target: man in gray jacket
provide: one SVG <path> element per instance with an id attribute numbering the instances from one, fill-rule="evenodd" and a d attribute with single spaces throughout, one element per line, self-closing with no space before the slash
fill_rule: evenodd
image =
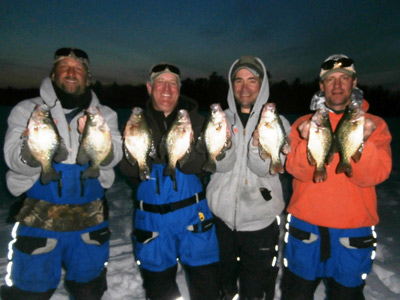
<path id="1" fill-rule="evenodd" d="M 266 69 L 262 61 L 258 58 L 251 56 L 244 56 L 234 62 L 229 73 L 229 89 L 227 101 L 229 106 L 225 113 L 232 132 L 232 147 L 228 150 L 224 159 L 217 162 L 217 171 L 212 176 L 207 188 L 207 197 L 209 205 L 216 218 L 216 227 L 220 250 L 221 273 L 224 299 L 228 300 L 234 299 L 238 293 L 241 299 L 273 299 L 278 268 L 276 265 L 278 254 L 277 248 L 279 235 L 279 216 L 284 207 L 282 188 L 278 175 L 269 174 L 271 159 L 263 160 L 260 156 L 258 148 L 258 134 L 256 130 L 262 108 L 269 98 L 269 86 Z M 290 129 L 290 124 L 285 118 L 281 117 L 287 134 Z M 239 290 L 236 284 L 239 279 Z"/>
<path id="2" fill-rule="evenodd" d="M 104 197 L 104 190 L 112 185 L 115 176 L 113 168 L 122 158 L 121 136 L 118 130 L 117 115 L 113 110 L 101 104 L 90 88 L 90 77 L 89 58 L 84 51 L 72 48 L 61 48 L 56 51 L 52 70 L 49 77 L 43 80 L 39 97 L 22 101 L 13 108 L 8 119 L 8 129 L 5 137 L 4 152 L 5 160 L 9 168 L 6 177 L 8 188 L 13 195 L 18 196 L 25 193 L 24 205 L 16 217 L 17 221 L 13 228 L 8 257 L 10 261 L 7 268 L 6 285 L 1 286 L 1 299 L 6 300 L 28 299 L 33 300 L 50 299 L 61 279 L 61 268 L 65 268 L 65 286 L 75 300 L 99 300 L 107 288 L 106 277 L 106 267 L 109 255 L 109 235 L 107 207 Z M 44 127 L 26 128 L 33 111 L 38 106 L 45 111 L 50 109 L 51 115 L 44 124 L 48 126 L 52 117 L 67 150 L 61 162 L 52 162 L 52 166 L 61 177 L 57 180 L 43 181 L 43 168 L 32 159 L 26 159 L 26 141 L 20 137 L 42 131 Z M 84 179 L 80 175 L 88 168 L 88 164 L 80 165 L 76 163 L 79 147 L 84 135 L 86 119 L 83 112 L 89 107 L 97 106 L 111 131 L 111 138 L 106 145 L 112 144 L 108 164 L 101 165 L 98 177 Z"/>

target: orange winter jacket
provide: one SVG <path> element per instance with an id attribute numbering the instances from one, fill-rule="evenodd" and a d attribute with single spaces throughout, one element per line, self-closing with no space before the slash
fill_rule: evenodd
<path id="1" fill-rule="evenodd" d="M 311 114 L 300 117 L 293 123 L 290 135 L 291 151 L 287 156 L 286 167 L 288 172 L 294 176 L 293 183 L 293 193 L 287 211 L 297 218 L 318 226 L 347 229 L 376 225 L 379 221 L 377 210 L 377 200 L 375 186 L 388 178 L 392 165 L 391 150 L 390 146 L 391 136 L 387 125 L 382 118 L 366 113 L 364 117 L 374 121 L 377 127 L 365 143 L 361 158 L 357 163 L 351 162 L 353 175 L 350 179 L 343 173 L 339 174 L 335 173 L 339 160 L 339 154 L 335 153 L 333 161 L 327 167 L 327 181 L 320 183 L 314 183 L 313 178 L 315 167 L 310 165 L 307 159 L 307 141 L 301 138 L 297 129 L 301 123 L 311 118 Z M 343 114 L 336 114 L 330 111 L 329 116 L 333 131 L 334 131 Z M 365 99 L 362 107 L 366 112 L 369 106 Z"/>

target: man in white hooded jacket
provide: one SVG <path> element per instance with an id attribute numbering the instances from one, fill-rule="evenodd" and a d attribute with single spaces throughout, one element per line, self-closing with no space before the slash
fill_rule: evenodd
<path id="1" fill-rule="evenodd" d="M 74 48 L 59 48 L 55 54 L 53 67 L 49 77 L 43 80 L 39 97 L 22 101 L 13 108 L 8 119 L 8 129 L 5 137 L 4 152 L 5 160 L 9 169 L 6 176 L 8 188 L 13 195 L 18 196 L 24 194 L 24 204 L 18 215 L 12 233 L 13 240 L 10 242 L 9 265 L 7 269 L 6 285 L 1 286 L 1 299 L 6 300 L 28 299 L 33 300 L 50 299 L 61 279 L 62 266 L 66 269 L 65 286 L 75 300 L 100 300 L 107 287 L 106 276 L 106 267 L 109 255 L 109 236 L 107 206 L 104 196 L 104 190 L 112 185 L 115 176 L 113 168 L 122 158 L 122 140 L 118 129 L 117 114 L 108 107 L 101 105 L 95 94 L 90 89 L 90 77 L 89 59 L 85 51 Z M 52 162 L 52 165 L 61 178 L 44 184 L 40 179 L 42 168 L 22 159 L 21 154 L 23 143 L 21 136 L 25 131 L 32 112 L 36 106 L 45 104 L 49 109 L 68 152 L 66 158 L 60 163 Z M 112 158 L 106 165 L 100 166 L 100 175 L 95 178 L 80 179 L 81 173 L 88 168 L 88 164 L 80 165 L 76 163 L 77 155 L 85 124 L 84 110 L 90 106 L 97 106 L 111 130 Z"/>
<path id="2" fill-rule="evenodd" d="M 278 271 L 276 264 L 278 254 L 277 249 L 279 234 L 279 217 L 284 207 L 283 194 L 279 176 L 269 174 L 271 159 L 263 160 L 260 156 L 258 146 L 258 134 L 256 130 L 262 108 L 269 98 L 269 86 L 266 69 L 262 61 L 258 58 L 251 56 L 243 56 L 234 62 L 229 73 L 229 89 L 227 101 L 230 108 L 224 111 L 232 133 L 232 147 L 228 150 L 224 159 L 217 162 L 217 171 L 212 176 L 207 188 L 207 197 L 210 208 L 215 216 L 217 233 L 220 249 L 221 273 L 224 299 L 228 300 L 234 299 L 237 294 L 243 299 L 274 299 L 275 282 Z M 290 130 L 289 122 L 281 116 L 287 135 Z M 239 289 L 236 283 L 239 279 Z"/>

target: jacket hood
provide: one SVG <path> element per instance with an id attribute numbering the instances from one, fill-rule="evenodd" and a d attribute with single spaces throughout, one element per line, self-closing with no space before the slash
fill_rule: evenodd
<path id="1" fill-rule="evenodd" d="M 256 59 L 262 67 L 264 75 L 259 94 L 253 107 L 251 113 L 256 112 L 260 112 L 263 105 L 268 102 L 269 96 L 269 84 L 267 71 L 263 62 L 258 58 Z M 227 101 L 229 107 L 233 112 L 237 113 L 237 109 L 236 102 L 233 91 L 233 83 L 231 78 L 233 70 L 236 70 L 235 65 L 240 61 L 237 59 L 230 68 L 228 79 L 229 79 L 229 88 Z"/>

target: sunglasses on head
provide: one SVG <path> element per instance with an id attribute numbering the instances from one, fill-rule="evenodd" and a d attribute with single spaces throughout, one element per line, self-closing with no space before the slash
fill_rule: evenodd
<path id="1" fill-rule="evenodd" d="M 341 58 L 337 59 L 333 59 L 322 63 L 321 68 L 324 70 L 329 70 L 337 66 L 342 68 L 349 67 L 353 64 L 353 60 L 349 58 Z"/>
<path id="2" fill-rule="evenodd" d="M 180 72 L 179 68 L 173 65 L 169 64 L 160 64 L 156 65 L 151 69 L 150 74 L 155 73 L 161 72 L 166 70 L 167 69 L 173 73 L 178 74 L 176 75 L 180 76 Z"/>
<path id="3" fill-rule="evenodd" d="M 88 59 L 88 56 L 86 52 L 80 49 L 68 48 L 59 48 L 55 53 L 55 57 L 62 56 L 68 56 L 72 53 L 73 53 L 75 57 L 83 59 Z"/>

